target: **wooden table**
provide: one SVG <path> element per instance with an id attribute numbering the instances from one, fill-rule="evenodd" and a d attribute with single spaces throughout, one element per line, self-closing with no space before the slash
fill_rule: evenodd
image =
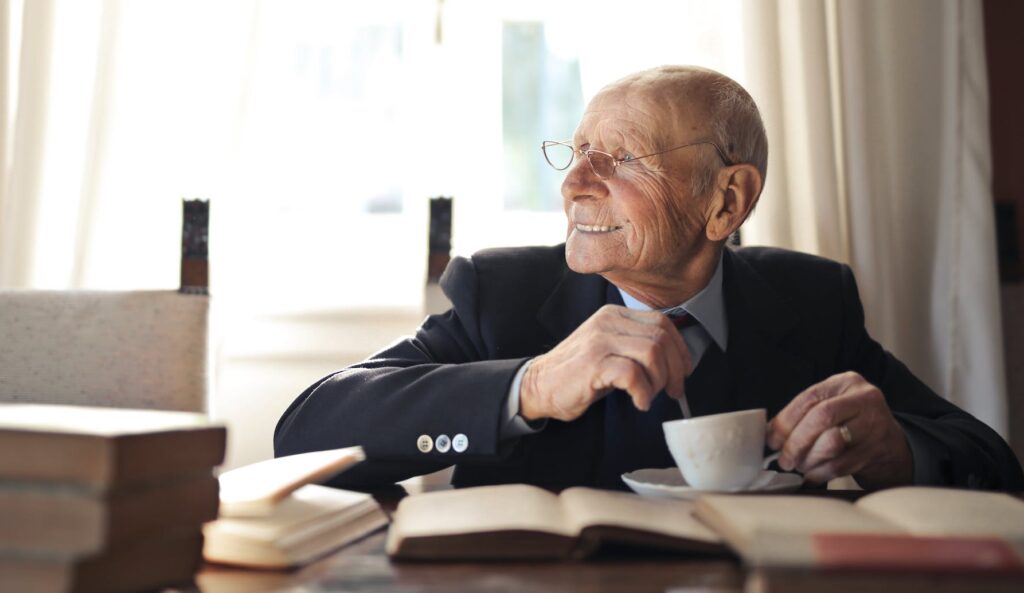
<path id="1" fill-rule="evenodd" d="M 441 593 L 459 592 L 619 592 L 626 593 L 661 592 L 677 589 L 681 591 L 742 591 L 744 574 L 738 562 L 730 559 L 690 560 L 678 556 L 644 557 L 611 554 L 584 562 L 401 563 L 389 561 L 384 552 L 384 533 L 379 532 L 295 573 L 289 574 L 242 571 L 206 566 L 196 578 L 201 593 L 285 591 Z"/>
<path id="2" fill-rule="evenodd" d="M 590 560 L 575 562 L 479 562 L 433 563 L 390 562 L 384 551 L 385 531 L 379 531 L 304 568 L 293 572 L 251 571 L 206 565 L 196 577 L 196 587 L 185 591 L 207 593 L 321 592 L 328 593 L 443 593 L 466 592 L 494 593 L 517 592 L 542 593 L 568 592 L 609 593 L 722 593 L 729 592 L 766 593 L 787 592 L 870 593 L 925 592 L 1024 592 L 1024 580 L 1001 578 L 976 579 L 944 575 L 831 574 L 805 571 L 748 572 L 732 557 L 693 557 L 625 549 L 606 549 Z M 807 494 L 852 500 L 860 496 L 861 492 L 812 491 Z M 377 497 L 387 511 L 393 511 L 400 497 L 391 492 Z"/>

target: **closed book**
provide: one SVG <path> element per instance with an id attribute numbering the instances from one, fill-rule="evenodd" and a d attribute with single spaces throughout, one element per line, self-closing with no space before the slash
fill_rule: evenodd
<path id="1" fill-rule="evenodd" d="M 204 415 L 182 412 L 53 405 L 1 403 L 0 408 L 0 478 L 13 481 L 38 481 L 70 484 L 98 491 L 107 491 L 125 484 L 151 481 L 214 467 L 222 462 L 225 453 L 226 431 L 224 427 L 210 423 Z"/>
<path id="2" fill-rule="evenodd" d="M 292 492 L 304 485 L 327 479 L 364 460 L 366 456 L 360 446 L 310 452 L 264 460 L 225 472 L 220 475 L 220 517 L 252 517 L 265 516 L 274 512 L 277 505 Z"/>
<path id="3" fill-rule="evenodd" d="M 587 557 L 606 544 L 627 545 L 691 553 L 721 553 L 726 550 L 716 534 L 692 517 L 693 502 L 679 500 L 649 499 L 630 494 L 578 487 L 565 490 L 557 495 L 534 486 L 514 484 L 426 493 L 407 497 L 399 503 L 387 541 L 387 552 L 394 558 L 416 560 L 487 560 L 491 559 L 550 560 Z"/>
<path id="4" fill-rule="evenodd" d="M 168 530 L 188 527 L 197 532 L 203 523 L 216 518 L 218 506 L 218 482 L 210 470 L 198 473 L 101 492 L 50 482 L 13 482 L 0 480 L 0 554 L 32 554 L 71 558 L 87 556 L 124 543 L 149 538 Z"/>
<path id="5" fill-rule="evenodd" d="M 0 593 L 131 593 L 190 583 L 201 562 L 202 534 L 194 533 L 163 536 L 158 534 L 140 541 L 108 550 L 93 556 L 71 560 L 33 556 L 0 556 Z"/>
<path id="6" fill-rule="evenodd" d="M 261 568 L 283 568 L 305 564 L 388 524 L 388 518 L 371 495 L 310 484 L 295 490 L 265 515 L 253 517 L 223 517 L 204 526 L 205 543 L 204 558 L 211 562 Z"/>
<path id="7" fill-rule="evenodd" d="M 748 564 L 758 567 L 818 568 L 849 571 L 873 571 L 882 570 L 912 572 L 935 571 L 954 573 L 1024 573 L 1024 502 L 1007 494 L 938 488 L 908 487 L 881 491 L 862 497 L 855 503 L 837 499 L 802 496 L 707 495 L 697 501 L 696 516 L 721 535 Z"/>

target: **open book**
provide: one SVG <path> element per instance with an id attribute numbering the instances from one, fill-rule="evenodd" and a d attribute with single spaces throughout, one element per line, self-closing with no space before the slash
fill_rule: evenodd
<path id="1" fill-rule="evenodd" d="M 371 495 L 316 485 L 306 485 L 293 492 L 264 517 L 225 517 L 204 526 L 205 543 L 204 554 L 206 560 L 219 563 L 262 568 L 282 568 L 305 564 L 331 551 L 347 544 L 387 524 L 387 517 Z"/>
<path id="2" fill-rule="evenodd" d="M 756 566 L 810 566 L 851 569 L 1024 571 L 1024 502 L 1006 494 L 937 488 L 907 487 L 881 491 L 865 496 L 853 504 L 842 500 L 805 496 L 753 496 L 711 495 L 699 498 L 695 515 L 716 531 L 750 564 Z"/>
<path id="3" fill-rule="evenodd" d="M 394 516 L 387 544 L 388 555 L 402 559 L 552 559 L 585 557 L 604 543 L 628 544 L 691 552 L 721 552 L 725 550 L 719 537 L 690 516 L 693 504 L 687 501 L 647 499 L 631 494 L 583 488 L 570 488 L 557 495 L 533 486 L 514 484 L 427 493 L 408 497 L 401 501 Z"/>
<path id="4" fill-rule="evenodd" d="M 302 486 L 327 479 L 364 460 L 366 456 L 360 446 L 304 453 L 266 460 L 231 470 L 220 475 L 220 517 L 257 517 L 269 515 L 284 498 Z"/>
<path id="5" fill-rule="evenodd" d="M 386 525 L 389 519 L 371 495 L 320 486 L 310 482 L 327 479 L 361 461 L 365 456 L 360 446 L 306 453 L 263 461 L 226 472 L 220 476 L 220 499 L 219 518 L 203 527 L 205 539 L 203 554 L 206 561 L 257 568 L 283 568 L 305 564 Z"/>

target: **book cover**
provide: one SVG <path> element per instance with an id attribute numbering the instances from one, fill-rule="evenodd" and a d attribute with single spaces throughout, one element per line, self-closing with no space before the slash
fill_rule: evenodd
<path id="1" fill-rule="evenodd" d="M 88 557 L 69 560 L 49 557 L 0 555 L 0 590 L 22 593 L 129 593 L 156 589 L 174 585 L 189 585 L 201 562 L 202 535 L 197 532 L 151 537 Z"/>
<path id="2" fill-rule="evenodd" d="M 226 444 L 226 428 L 211 422 L 201 414 L 181 412 L 35 404 L 16 404 L 0 403 L 0 478 L 13 481 L 59 482 L 99 491 L 106 491 L 127 484 L 154 480 L 215 467 L 223 461 Z"/>
<path id="3" fill-rule="evenodd" d="M 327 479 L 364 460 L 366 456 L 360 446 L 311 452 L 270 459 L 244 466 L 221 474 L 219 478 L 221 486 L 220 497 L 221 502 L 220 513 L 221 517 L 248 517 L 268 515 L 274 511 L 277 504 L 292 492 L 304 485 Z"/>
<path id="4" fill-rule="evenodd" d="M 218 481 L 208 469 L 205 473 L 188 475 L 135 487 L 121 488 L 106 492 L 100 492 L 58 484 L 34 482 L 30 483 L 0 481 L 0 554 L 31 554 L 70 558 L 87 556 L 126 542 L 141 540 L 166 531 L 188 527 L 197 532 L 203 523 L 216 518 L 218 506 Z"/>

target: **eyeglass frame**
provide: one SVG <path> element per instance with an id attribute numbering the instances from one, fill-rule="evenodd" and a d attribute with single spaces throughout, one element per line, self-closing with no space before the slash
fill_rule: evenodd
<path id="1" fill-rule="evenodd" d="M 641 159 L 659 155 L 683 148 L 707 144 L 713 146 L 717 154 L 726 166 L 732 166 L 736 164 L 730 159 L 716 142 L 708 140 L 680 145 L 650 154 L 634 157 L 630 160 L 619 159 L 606 152 L 594 149 L 581 150 L 574 147 L 571 141 L 542 141 L 541 149 L 546 161 L 553 168 L 558 171 L 568 170 L 577 159 L 577 155 L 583 155 L 587 157 L 587 161 L 595 175 L 603 179 L 608 179 L 614 176 L 616 170 L 619 165 L 636 162 Z M 571 149 L 573 153 L 573 157 L 565 166 L 560 168 L 553 163 L 547 154 L 547 146 L 558 145 L 565 146 Z M 606 156 L 613 162 L 611 174 L 606 177 L 600 175 L 596 170 L 590 158 L 591 152 Z"/>

